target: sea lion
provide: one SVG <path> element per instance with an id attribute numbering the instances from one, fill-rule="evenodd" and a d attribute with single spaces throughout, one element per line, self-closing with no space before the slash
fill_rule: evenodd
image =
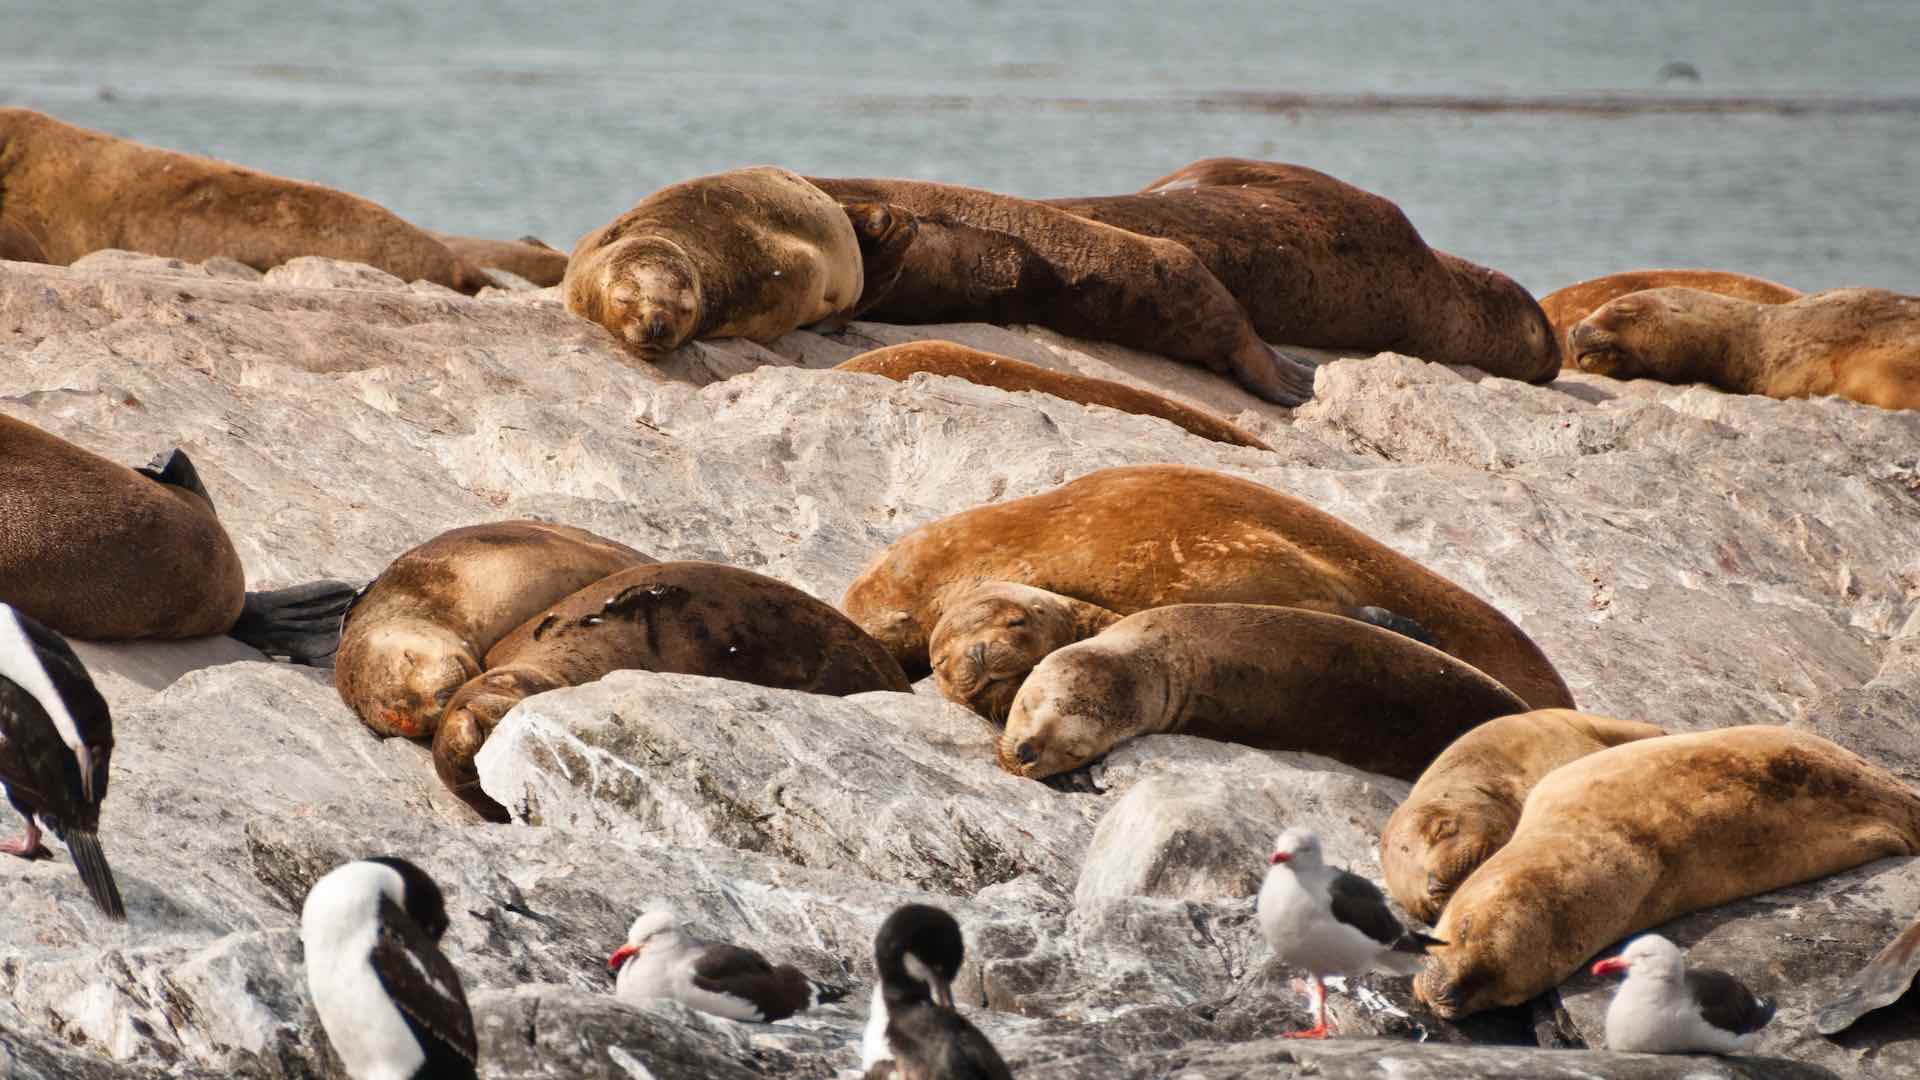
<path id="1" fill-rule="evenodd" d="M 456 256 L 475 267 L 505 270 L 541 288 L 557 285 L 562 281 L 569 259 L 568 254 L 557 250 L 532 235 L 509 241 L 464 236 L 428 230 L 429 235 L 443 244 Z"/>
<path id="2" fill-rule="evenodd" d="M 836 201 L 788 170 L 759 165 L 701 177 L 665 187 L 645 197 L 607 225 L 586 234 L 573 251 L 562 286 L 568 309 L 610 330 L 628 350 L 645 359 L 656 358 L 692 340 L 740 337 L 762 343 L 856 307 L 864 281 L 860 245 L 849 216 Z"/>
<path id="3" fill-rule="evenodd" d="M 486 277 L 425 232 L 370 201 L 321 185 L 282 178 L 216 160 L 158 149 L 67 124 L 26 108 L 0 108 L 0 216 L 32 239 L 46 262 L 64 266 L 97 249 L 118 248 L 195 262 L 225 255 L 262 271 L 299 256 L 322 256 L 371 265 L 407 281 L 423 279 L 471 294 L 487 283 Z"/>
<path id="4" fill-rule="evenodd" d="M 1462 736 L 1435 759 L 1388 821 L 1380 837 L 1381 868 L 1390 894 L 1412 915 L 1431 925 L 1457 886 L 1511 837 L 1529 790 L 1546 774 L 1570 761 L 1622 743 L 1666 734 L 1651 724 L 1586 714 L 1567 709 L 1544 709 L 1493 719 Z"/>
<path id="5" fill-rule="evenodd" d="M 998 762 L 1008 772 L 1040 780 L 1095 761 L 1127 738 L 1154 733 L 1179 733 L 1261 747 L 1319 753 L 1366 770 L 1412 780 L 1454 739 L 1487 720 L 1525 707 L 1518 697 L 1476 668 L 1400 634 L 1344 617 L 1292 608 L 1247 604 L 1175 604 L 1128 615 L 1095 636 L 1051 652 L 1028 674 L 1013 703 L 997 748 Z"/>
<path id="6" fill-rule="evenodd" d="M 636 550 L 581 529 L 531 520 L 514 520 L 452 529 L 402 553 L 361 593 L 343 619 L 334 682 L 343 700 L 379 735 L 419 737 L 433 734 L 446 703 L 465 682 L 482 672 L 481 657 L 520 624 L 581 587 L 619 571 L 655 561 Z"/>
<path id="7" fill-rule="evenodd" d="M 1144 465 L 1100 470 L 1038 495 L 974 508 L 914 529 L 878 555 L 849 587 L 842 608 L 891 651 L 911 677 L 934 671 L 947 695 L 991 717 L 1004 716 L 1020 680 L 1042 656 L 1078 638 L 1059 636 L 1091 621 L 1085 610 L 1030 621 L 1032 595 L 977 589 L 988 582 L 1014 582 L 1121 615 L 1175 603 L 1258 603 L 1297 607 L 1360 618 L 1431 639 L 1429 643 L 1491 675 L 1533 707 L 1572 707 L 1571 695 L 1550 662 L 1521 630 L 1479 598 L 1309 504 L 1243 478 L 1181 465 Z M 930 641 L 942 642 L 938 667 L 930 664 Z"/>
<path id="8" fill-rule="evenodd" d="M 487 652 L 485 673 L 471 679 L 450 700 L 434 743 L 434 766 L 447 787 L 492 821 L 507 821 L 506 811 L 481 790 L 473 758 L 504 714 L 524 698 L 546 691 L 591 682 L 619 669 L 713 676 L 770 687 L 839 696 L 870 691 L 911 692 L 911 685 L 886 650 L 830 605 L 776 579 L 721 564 L 686 560 L 636 567 L 592 583 L 525 621 Z"/>
<path id="9" fill-rule="evenodd" d="M 841 204 L 855 233 L 861 256 L 863 280 L 859 301 L 844 313 L 825 321 L 829 326 L 837 320 L 842 325 L 873 309 L 890 294 L 904 272 L 906 253 L 919 232 L 918 217 L 903 207 L 879 202 L 854 202 Z"/>
<path id="10" fill-rule="evenodd" d="M 1606 303 L 1627 294 L 1663 287 L 1684 287 L 1765 304 L 1785 303 L 1805 295 L 1798 290 L 1769 280 L 1734 272 L 1699 269 L 1648 269 L 1606 275 L 1568 285 L 1541 298 L 1539 302 L 1551 325 L 1561 356 L 1562 367 L 1575 367 L 1573 355 L 1568 349 L 1567 336 L 1571 328 Z"/>
<path id="11" fill-rule="evenodd" d="M 195 468 L 185 453 L 175 448 L 139 471 L 113 462 L 22 421 L 0 414 L 0 601 L 69 637 L 102 641 L 173 639 L 227 633 L 272 654 L 309 663 L 334 652 L 336 619 L 353 592 L 345 583 L 323 582 L 270 592 L 247 592 L 243 565 Z"/>
<path id="12" fill-rule="evenodd" d="M 1546 774 L 1529 794 L 1511 840 L 1468 877 L 1443 910 L 1434 934 L 1450 944 L 1429 952 L 1429 964 L 1415 981 L 1415 995 L 1447 1019 L 1525 1001 L 1563 981 L 1599 950 L 1626 936 L 1690 912 L 1829 875 L 1879 858 L 1920 853 L 1920 798 L 1889 772 L 1815 735 L 1779 726 L 1753 725 L 1635 741 L 1590 754 Z"/>
<path id="13" fill-rule="evenodd" d="M 1219 442 L 1268 450 L 1268 445 L 1238 427 L 1204 411 L 1122 383 L 1058 371 L 946 341 L 917 341 L 885 347 L 860 354 L 838 365 L 835 370 L 878 374 L 901 382 L 918 372 L 950 376 L 1011 391 L 1035 391 L 1082 404 L 1101 405 L 1121 411 L 1164 419 L 1196 435 Z"/>
<path id="14" fill-rule="evenodd" d="M 1263 341 L 1237 300 L 1190 250 L 1179 244 L 1104 225 L 1041 203 L 958 186 L 910 180 L 808 178 L 842 203 L 883 202 L 903 207 L 917 217 L 920 226 L 895 286 L 866 316 L 884 322 L 915 324 L 972 321 L 1039 324 L 1073 336 L 1123 344 L 1228 375 L 1263 400 L 1294 406 L 1312 397 L 1312 365 L 1277 352 Z"/>
<path id="15" fill-rule="evenodd" d="M 1559 368 L 1557 342 L 1545 315 L 1530 293 L 1503 274 L 1430 248 L 1400 208 L 1388 199 L 1304 166 L 1233 158 L 1200 160 L 1159 179 L 1137 194 L 1047 199 L 1045 204 L 1135 233 L 1175 241 L 1189 248 L 1244 306 L 1260 336 L 1270 342 L 1370 355 L 1389 350 L 1440 363 L 1473 366 L 1496 375 L 1536 383 L 1551 382 Z"/>
<path id="16" fill-rule="evenodd" d="M 1629 294 L 1605 304 L 1569 331 L 1568 346 L 1579 370 L 1620 379 L 1643 377 L 1678 384 L 1703 382 L 1727 392 L 1757 394 L 1783 399 L 1836 395 L 1888 409 L 1920 409 L 1920 298 L 1874 289 L 1836 289 L 1777 304 L 1763 304 L 1686 288 L 1662 288 Z"/>

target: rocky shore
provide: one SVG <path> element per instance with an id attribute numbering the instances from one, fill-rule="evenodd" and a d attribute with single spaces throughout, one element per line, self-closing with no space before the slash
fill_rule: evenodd
<path id="1" fill-rule="evenodd" d="M 921 898 L 953 910 L 968 937 L 961 1001 L 1021 1077 L 1893 1077 L 1920 1073 L 1920 1008 L 1914 996 L 1829 1040 L 1810 1021 L 1835 987 L 1920 912 L 1920 859 L 1896 859 L 1678 920 L 1662 932 L 1780 1003 L 1754 1058 L 1662 1058 L 1597 1052 L 1608 988 L 1582 975 L 1551 1000 L 1451 1025 L 1412 1004 L 1407 980 L 1376 977 L 1331 1000 L 1341 1037 L 1318 1046 L 1274 1038 L 1306 1017 L 1252 919 L 1266 844 L 1287 823 L 1317 828 L 1332 862 L 1377 877 L 1377 835 L 1408 785 L 1318 758 L 1161 735 L 1126 744 L 1094 773 L 1100 791 L 1068 793 L 998 771 L 986 722 L 931 692 L 822 697 L 688 676 L 629 673 L 531 699 L 504 722 L 479 758 L 483 785 L 521 820 L 490 827 L 440 786 L 423 745 L 374 737 L 338 698 L 327 672 L 270 662 L 230 639 L 118 646 L 76 643 L 115 710 L 116 752 L 101 831 L 131 917 L 123 928 L 100 918 L 65 861 L 0 864 L 0 1076 L 339 1076 L 305 992 L 297 920 L 306 887 L 341 859 L 386 852 L 412 857 L 446 888 L 452 925 L 444 944 L 473 1001 L 486 1077 L 853 1077 L 879 921 L 899 902 Z M 604 331 L 507 278 L 473 298 L 353 265 L 306 257 L 266 273 L 105 251 L 65 268 L 0 262 L 0 410 L 129 465 L 177 445 L 191 454 L 257 590 L 328 577 L 363 583 L 406 548 L 452 527 L 519 516 L 565 521 L 664 558 L 714 560 L 765 573 L 834 603 L 868 558 L 911 527 L 982 503 L 1033 494 L 1105 466 L 1175 461 L 1241 475 L 1302 497 L 1492 602 L 1540 643 L 1586 710 L 1687 731 L 1766 722 L 1813 729 L 1920 785 L 1920 417 L 1829 399 L 1791 402 L 1571 374 L 1544 388 L 1391 355 L 1329 361 L 1301 409 L 1266 406 L 1223 378 L 1141 353 L 1021 327 L 855 325 L 836 335 L 688 345 L 656 368 L 631 360 Z M 742 1025 L 667 1005 L 641 1010 L 612 999 L 606 956 L 650 898 L 671 900 L 693 926 L 853 988 L 846 1001 L 777 1025 Z M 1215 412 L 1272 445 L 1271 452 L 1210 442 L 1157 419 L 922 375 L 905 382 L 821 370 L 877 345 L 942 337 L 1043 365 L 1151 389 Z"/>

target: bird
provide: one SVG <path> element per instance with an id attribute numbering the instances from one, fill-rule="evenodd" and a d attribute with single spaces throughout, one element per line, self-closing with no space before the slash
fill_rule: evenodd
<path id="1" fill-rule="evenodd" d="M 1012 1073 L 990 1041 L 954 1009 L 951 985 L 963 960 L 964 944 L 959 926 L 950 914 L 937 907 L 918 903 L 900 906 L 882 923 L 875 940 L 875 962 L 879 979 L 862 1045 L 862 1080 L 1011 1080 Z"/>
<path id="2" fill-rule="evenodd" d="M 1626 976 L 1609 1005 L 1605 1027 L 1608 1050 L 1653 1053 L 1733 1053 L 1749 1051 L 1776 1011 L 1774 1002 L 1757 997 L 1735 977 L 1715 969 L 1689 968 L 1679 947 L 1657 933 L 1635 937 L 1619 955 L 1595 962 L 1590 971 L 1596 976 L 1624 972 Z"/>
<path id="3" fill-rule="evenodd" d="M 803 1010 L 841 999 L 847 991 L 816 982 L 789 964 L 774 965 L 756 951 L 727 943 L 704 940 L 680 928 L 675 911 L 663 906 L 651 906 L 634 920 L 626 940 L 608 959 L 608 968 L 616 974 L 616 995 L 630 1002 L 664 998 L 678 1001 L 691 1008 L 740 1021 L 767 1022 L 782 1020 Z"/>
<path id="4" fill-rule="evenodd" d="M 346 862 L 316 881 L 302 905 L 301 926 L 308 989 L 324 1030 L 353 1080 L 470 1080 L 476 1076 L 477 1044 L 475 1028 L 459 974 L 437 945 L 449 926 L 442 890 L 419 866 L 398 856 L 378 856 Z"/>
<path id="5" fill-rule="evenodd" d="M 1269 859 L 1269 869 L 1255 904 L 1262 932 L 1280 961 L 1310 973 L 1315 1022 L 1313 1028 L 1285 1034 L 1291 1038 L 1325 1038 L 1330 1030 L 1326 1010 L 1325 975 L 1357 976 L 1380 967 L 1396 974 L 1412 974 L 1420 969 L 1427 948 L 1446 944 L 1424 934 L 1407 930 L 1395 917 L 1378 887 L 1363 877 L 1324 864 L 1319 838 L 1310 830 L 1294 826 L 1279 834 Z"/>
<path id="6" fill-rule="evenodd" d="M 125 921 L 125 907 L 97 838 L 100 809 L 107 792 L 110 760 L 114 743 L 110 711 L 85 667 L 62 636 L 10 605 L 0 603 L 0 784 L 12 806 L 25 818 L 24 836 L 0 845 L 0 851 L 30 860 L 49 855 L 41 842 L 40 821 L 66 844 L 82 881 L 97 906 L 113 921 Z"/>

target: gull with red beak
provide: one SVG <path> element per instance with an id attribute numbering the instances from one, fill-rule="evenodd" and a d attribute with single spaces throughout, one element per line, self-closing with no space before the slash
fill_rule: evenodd
<path id="1" fill-rule="evenodd" d="M 0 604 L 0 784 L 12 806 L 26 819 L 23 837 L 0 845 L 0 852 L 31 859 L 45 855 L 39 824 L 42 820 L 67 846 L 80 877 L 98 907 L 112 920 L 124 921 L 126 911 L 96 835 L 114 741 L 109 709 L 80 660 L 60 634 L 6 604 Z"/>
<path id="2" fill-rule="evenodd" d="M 607 966 L 616 973 L 616 996 L 633 1004 L 661 998 L 675 1000 L 693 1009 L 741 1021 L 761 1023 L 782 1020 L 808 1008 L 841 999 L 847 991 L 815 982 L 790 964 L 773 965 L 758 952 L 726 943 L 704 940 L 681 929 L 674 911 L 657 905 L 642 913 L 632 925 L 626 942 L 610 955 Z"/>
<path id="3" fill-rule="evenodd" d="M 1717 970 L 1688 967 L 1679 948 L 1662 936 L 1650 934 L 1636 938 L 1618 955 L 1595 963 L 1591 970 L 1595 976 L 1623 972 L 1627 975 L 1613 998 L 1606 1015 L 1606 1041 L 1608 1050 L 1651 1053 L 1739 1053 L 1750 1049 L 1776 1011 L 1773 1001 L 1759 998 L 1733 976 Z"/>
<path id="4" fill-rule="evenodd" d="M 1324 1038 L 1330 1031 L 1326 1010 L 1325 975 L 1357 976 L 1379 968 L 1399 975 L 1418 972 L 1426 948 L 1445 943 L 1402 927 L 1377 886 L 1360 876 L 1324 865 L 1320 842 L 1314 832 L 1298 827 L 1286 830 L 1277 839 L 1269 859 L 1270 867 L 1257 900 L 1257 912 L 1263 933 L 1279 961 L 1309 972 L 1316 1026 L 1285 1037 Z"/>

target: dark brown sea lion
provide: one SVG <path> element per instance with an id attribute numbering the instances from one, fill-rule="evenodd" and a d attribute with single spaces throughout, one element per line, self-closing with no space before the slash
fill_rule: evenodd
<path id="1" fill-rule="evenodd" d="M 568 254 L 557 250 L 532 236 L 513 241 L 506 241 L 449 234 L 429 230 L 429 234 L 471 266 L 504 270 L 542 288 L 558 285 L 563 279 L 568 261 Z"/>
<path id="2" fill-rule="evenodd" d="M 1390 818 L 1380 837 L 1381 868 L 1388 890 L 1413 916 L 1431 925 L 1461 881 L 1510 839 L 1529 791 L 1543 776 L 1564 764 L 1615 745 L 1666 734 L 1655 725 L 1586 714 L 1567 709 L 1545 709 L 1496 718 L 1463 735 L 1434 760 Z"/>
<path id="3" fill-rule="evenodd" d="M 612 222 L 583 236 L 573 251 L 562 287 L 568 309 L 608 329 L 628 350 L 645 359 L 657 357 L 693 340 L 741 337 L 763 344 L 793 330 L 855 309 L 864 283 L 859 241 L 848 215 L 835 200 L 787 170 L 757 165 L 669 185 L 647 196 Z"/>
<path id="4" fill-rule="evenodd" d="M 903 207 L 877 202 L 857 202 L 842 204 L 856 235 L 861 255 L 863 282 L 859 302 L 837 319 L 843 323 L 859 316 L 879 305 L 892 291 L 906 268 L 906 253 L 919 232 L 918 218 Z"/>
<path id="5" fill-rule="evenodd" d="M 1389 350 L 1442 363 L 1474 366 L 1493 374 L 1531 382 L 1550 382 L 1559 368 L 1556 341 L 1544 314 L 1528 292 L 1503 274 L 1429 248 L 1400 208 L 1391 201 L 1313 169 L 1282 163 L 1217 157 L 1192 163 L 1132 195 L 1046 199 L 1048 205 L 1139 234 L 1171 240 L 1190 248 L 1246 309 L 1261 337 L 1270 342 L 1368 354 Z"/>
<path id="6" fill-rule="evenodd" d="M 1920 798 L 1889 772 L 1813 734 L 1777 726 L 1753 725 L 1634 741 L 1579 758 L 1547 774 L 1531 791 L 1511 840 L 1469 876 L 1447 904 L 1433 934 L 1448 944 L 1428 950 L 1429 964 L 1415 980 L 1415 996 L 1449 1019 L 1528 1000 L 1558 984 L 1611 942 L 1690 912 L 1825 876 L 1883 857 L 1920 854 Z"/>
<path id="7" fill-rule="evenodd" d="M 1525 707 L 1518 697 L 1479 670 L 1403 635 L 1347 618 L 1294 608 L 1244 604 L 1176 604 L 1132 614 L 1090 638 L 1053 651 L 1031 671 L 1016 696 L 998 746 L 998 760 L 1006 771 L 1040 780 L 1095 761 L 1127 738 L 1156 733 L 1184 734 L 1268 748 L 1321 753 L 1356 767 L 1412 780 L 1452 741 L 1486 720 Z"/>
<path id="8" fill-rule="evenodd" d="M 115 248 L 198 262 L 225 255 L 262 271 L 299 256 L 322 256 L 371 265 L 407 281 L 423 279 L 471 294 L 487 283 L 483 275 L 425 232 L 370 201 L 320 185 L 278 177 L 211 159 L 157 149 L 67 124 L 26 108 L 0 108 L 0 219 L 39 248 L 43 261 L 64 266 L 93 251 Z"/>
<path id="9" fill-rule="evenodd" d="M 1606 304 L 1575 326 L 1567 338 L 1579 370 L 1621 379 L 1644 377 L 1676 384 L 1702 382 L 1731 393 L 1759 394 L 1781 399 L 1835 395 L 1887 409 L 1920 409 L 1920 298 L 1874 289 L 1834 289 L 1778 304 L 1765 304 L 1684 288 L 1662 288 L 1629 294 Z"/>
<path id="10" fill-rule="evenodd" d="M 982 506 L 921 526 L 880 553 L 847 590 L 842 609 L 890 649 L 910 676 L 930 670 L 930 642 L 939 640 L 936 674 L 946 694 L 992 717 L 1004 716 L 1022 677 L 1046 654 L 1077 639 L 1060 636 L 1096 623 L 1088 608 L 1124 615 L 1174 603 L 1253 603 L 1305 608 L 1372 621 L 1413 634 L 1494 677 L 1532 707 L 1571 707 L 1571 695 L 1551 664 L 1524 633 L 1486 602 L 1311 505 L 1251 481 L 1208 470 L 1171 464 L 1104 469 L 1039 495 Z M 1047 619 L 1033 617 L 1035 600 L 1081 607 Z M 995 583 L 1015 582 L 1054 597 L 1011 591 Z"/>
<path id="11" fill-rule="evenodd" d="M 1191 251 L 1181 245 L 1100 224 L 1041 203 L 958 186 L 907 180 L 808 178 L 842 203 L 883 202 L 903 207 L 917 217 L 920 229 L 906 253 L 902 273 L 890 293 L 865 316 L 878 321 L 911 324 L 969 321 L 1039 324 L 1070 335 L 1127 345 L 1232 376 L 1245 388 L 1268 401 L 1294 406 L 1312 396 L 1312 366 L 1282 355 L 1264 343 L 1238 302 Z"/>
<path id="12" fill-rule="evenodd" d="M 910 691 L 910 684 L 886 650 L 834 608 L 781 581 L 732 567 L 708 562 L 668 562 L 625 570 L 589 585 L 524 622 L 487 652 L 486 671 L 462 686 L 449 703 L 434 744 L 434 765 L 447 786 L 490 820 L 506 821 L 507 812 L 481 790 L 473 759 L 498 722 L 518 702 L 537 693 L 590 682 L 619 669 L 713 676 L 771 687 L 840 696 L 871 691 Z"/>
<path id="13" fill-rule="evenodd" d="M 403 553 L 364 590 L 345 616 L 335 667 L 335 685 L 342 698 L 376 733 L 418 738 L 434 732 L 446 703 L 463 684 L 480 673 L 486 652 L 520 624 L 581 587 L 624 569 L 653 562 L 649 556 L 581 529 L 531 520 L 517 520 L 451 529 Z"/>
<path id="14" fill-rule="evenodd" d="M 1610 274 L 1568 285 L 1541 298 L 1540 304 L 1550 322 L 1561 353 L 1563 369 L 1575 367 L 1573 355 L 1567 349 L 1567 335 L 1573 327 L 1606 303 L 1631 293 L 1666 287 L 1690 288 L 1765 304 L 1782 303 L 1800 298 L 1804 293 L 1785 285 L 1741 273 L 1700 269 L 1647 269 Z"/>
<path id="15" fill-rule="evenodd" d="M 945 341 L 918 341 L 880 348 L 854 357 L 836 366 L 835 370 L 878 374 L 902 382 L 918 371 L 950 376 L 1011 391 L 1033 391 L 1084 404 L 1100 405 L 1122 411 L 1164 419 L 1196 435 L 1219 442 L 1270 450 L 1268 445 L 1234 425 L 1201 410 L 1125 384 L 1058 371 Z"/>

